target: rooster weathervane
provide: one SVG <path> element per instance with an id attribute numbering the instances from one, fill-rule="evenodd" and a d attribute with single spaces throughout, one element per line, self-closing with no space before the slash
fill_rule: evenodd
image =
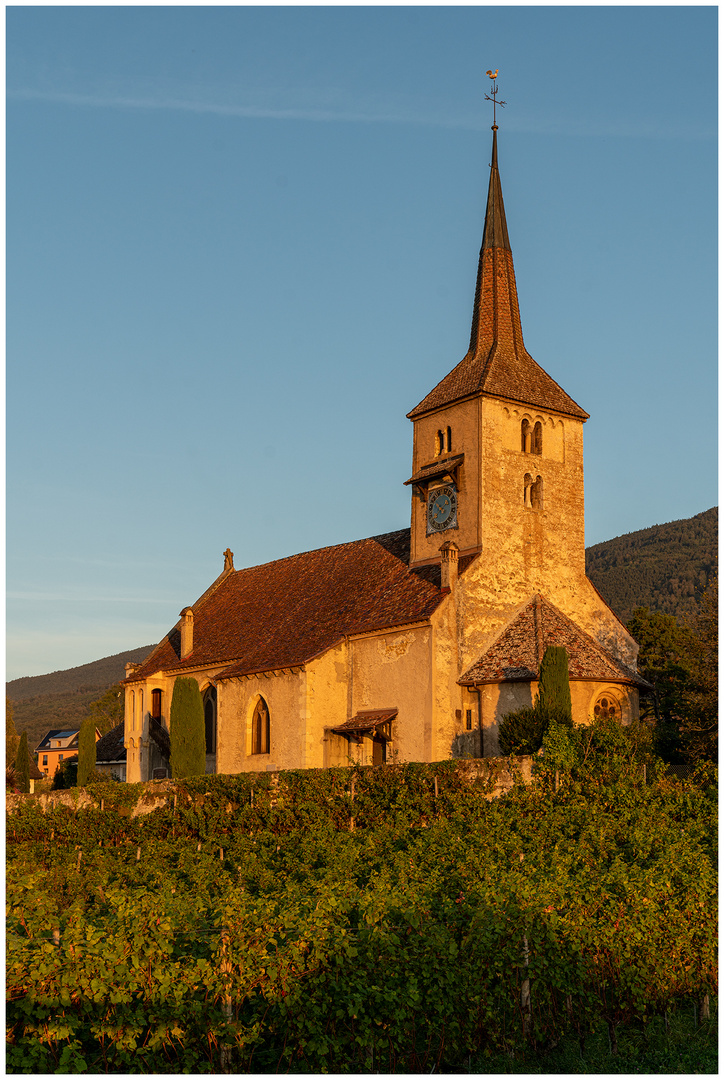
<path id="1" fill-rule="evenodd" d="M 485 94 L 485 100 L 492 101 L 494 106 L 493 113 L 493 129 L 497 131 L 496 116 L 496 106 L 504 107 L 506 102 L 498 100 L 496 96 L 498 92 L 498 87 L 495 81 L 497 77 L 499 69 L 494 72 L 489 69 L 486 73 L 492 82 L 491 95 Z"/>

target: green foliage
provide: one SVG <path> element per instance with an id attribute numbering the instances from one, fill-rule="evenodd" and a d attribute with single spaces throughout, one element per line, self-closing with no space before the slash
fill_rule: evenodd
<path id="1" fill-rule="evenodd" d="M 19 742 L 18 748 L 15 761 L 15 780 L 18 790 L 22 793 L 30 793 L 30 756 L 27 737 L 27 733 L 23 732 Z"/>
<path id="2" fill-rule="evenodd" d="M 17 754 L 20 739 L 14 723 L 13 708 L 12 702 L 6 696 L 6 768 L 14 766 Z"/>
<path id="3" fill-rule="evenodd" d="M 197 1073 L 501 1071 L 498 1063 L 536 1062 L 546 1047 L 570 1044 L 594 1048 L 612 1030 L 620 1033 L 654 1025 L 664 1009 L 676 1015 L 716 991 L 716 790 L 654 775 L 644 784 L 623 728 L 599 723 L 581 744 L 578 779 L 571 774 L 557 792 L 544 781 L 490 802 L 488 785 L 465 784 L 455 763 L 283 773 L 196 777 L 167 786 L 91 785 L 94 807 L 42 809 L 31 800 L 7 818 L 8 1070 L 33 1072 Z M 149 800 L 169 792 L 167 805 L 139 818 L 128 815 L 139 794 Z M 530 980 L 531 1017 L 526 1021 L 520 1005 L 523 979 Z M 610 780 L 601 777 L 600 766 L 608 760 Z"/>
<path id="4" fill-rule="evenodd" d="M 96 734 L 95 725 L 91 719 L 87 718 L 81 726 L 79 734 L 77 776 L 78 785 L 84 787 L 89 781 L 95 772 L 96 760 Z"/>
<path id="5" fill-rule="evenodd" d="M 535 754 L 540 749 L 548 723 L 548 719 L 541 710 L 535 707 L 525 708 L 504 715 L 499 724 L 498 737 L 500 752 L 504 755 L 522 755 Z"/>
<path id="6" fill-rule="evenodd" d="M 718 753 L 718 576 L 714 574 L 703 596 L 698 614 L 692 619 L 689 630 L 687 659 L 690 675 L 684 691 L 683 714 L 682 718 L 683 752 L 690 760 L 716 762 Z"/>
<path id="7" fill-rule="evenodd" d="M 74 755 L 73 757 L 67 758 L 62 762 L 58 766 L 53 777 L 52 790 L 70 789 L 78 786 L 78 757 Z"/>
<path id="8" fill-rule="evenodd" d="M 568 669 L 568 659 L 566 649 L 561 646 L 548 646 L 544 654 L 539 671 L 539 688 L 536 706 L 544 715 L 555 716 L 560 719 L 567 718 L 571 722 L 572 711 Z"/>
<path id="9" fill-rule="evenodd" d="M 718 545 L 718 511 L 715 507 L 692 518 L 655 526 L 606 541 L 588 548 L 586 552 L 586 573 L 622 621 L 626 622 L 631 618 L 635 608 L 643 606 L 675 616 L 679 621 L 695 617 L 703 593 L 716 573 Z"/>
<path id="10" fill-rule="evenodd" d="M 175 680 L 170 710 L 171 773 L 175 780 L 205 774 L 205 735 L 203 702 L 197 682 L 194 678 L 180 677 Z"/>
<path id="11" fill-rule="evenodd" d="M 125 696 L 123 688 L 119 683 L 111 687 L 98 699 L 90 703 L 88 717 L 103 736 L 119 724 L 124 721 L 124 702 Z"/>

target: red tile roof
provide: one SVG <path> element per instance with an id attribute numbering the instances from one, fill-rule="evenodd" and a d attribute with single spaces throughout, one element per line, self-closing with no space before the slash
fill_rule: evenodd
<path id="1" fill-rule="evenodd" d="M 407 529 L 371 538 L 303 553 L 259 566 L 229 572 L 193 606 L 193 652 L 181 661 L 179 622 L 126 681 L 131 683 L 140 681 L 159 671 L 178 671 L 219 664 L 228 665 L 219 678 L 223 678 L 298 666 L 329 649 L 344 636 L 426 620 L 448 592 L 440 588 L 440 565 L 409 570 L 410 535 Z"/>
<path id="2" fill-rule="evenodd" d="M 332 732 L 339 734 L 355 733 L 374 730 L 378 726 L 396 718 L 398 711 L 395 707 L 388 709 L 362 710 L 343 724 L 331 729 Z"/>
<path id="3" fill-rule="evenodd" d="M 568 652 L 569 679 L 621 683 L 649 688 L 649 684 L 635 672 L 609 653 L 550 602 L 536 594 L 503 631 L 494 643 L 458 681 L 462 686 L 505 681 L 537 681 L 540 663 L 547 646 L 564 646 Z"/>
<path id="4" fill-rule="evenodd" d="M 480 253 L 469 351 L 463 359 L 408 415 L 411 420 L 432 410 L 473 395 L 483 394 L 573 416 L 585 421 L 589 416 L 531 357 L 524 345 L 513 262 L 509 241 L 497 160 L 497 134 L 494 130 L 491 171 L 483 239 Z"/>

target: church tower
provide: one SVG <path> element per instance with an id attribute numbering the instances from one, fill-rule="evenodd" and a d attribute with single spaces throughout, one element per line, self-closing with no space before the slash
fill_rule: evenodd
<path id="1" fill-rule="evenodd" d="M 408 415 L 414 424 L 412 477 L 406 482 L 412 490 L 410 566 L 441 563 L 441 545 L 454 541 L 461 557 L 478 556 L 477 564 L 499 588 L 527 594 L 539 591 L 560 593 L 561 576 L 577 580 L 585 575 L 582 427 L 589 415 L 534 361 L 523 341 L 514 269 L 498 168 L 497 127 L 494 123 L 488 197 L 475 292 L 470 346 L 464 358 Z"/>

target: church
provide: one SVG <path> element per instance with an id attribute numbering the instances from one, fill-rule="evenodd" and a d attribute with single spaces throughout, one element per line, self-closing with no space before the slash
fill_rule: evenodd
<path id="1" fill-rule="evenodd" d="M 497 161 L 497 127 L 494 123 L 487 207 L 475 289 L 470 347 L 463 359 L 407 414 L 413 425 L 412 472 L 405 480 L 412 504 L 409 528 L 237 570 L 227 549 L 222 571 L 143 663 L 126 667 L 124 739 L 129 783 L 168 775 L 170 710 L 174 681 L 179 676 L 196 678 L 205 707 L 207 773 L 227 773 L 495 756 L 499 753 L 497 730 L 502 715 L 535 702 L 540 661 L 549 644 L 567 649 L 574 722 L 585 723 L 594 715 L 616 716 L 625 724 L 638 717 L 638 689 L 648 686 L 636 672 L 637 644 L 585 575 L 583 430 L 588 414 L 535 361 L 524 346 L 514 270 Z"/>

